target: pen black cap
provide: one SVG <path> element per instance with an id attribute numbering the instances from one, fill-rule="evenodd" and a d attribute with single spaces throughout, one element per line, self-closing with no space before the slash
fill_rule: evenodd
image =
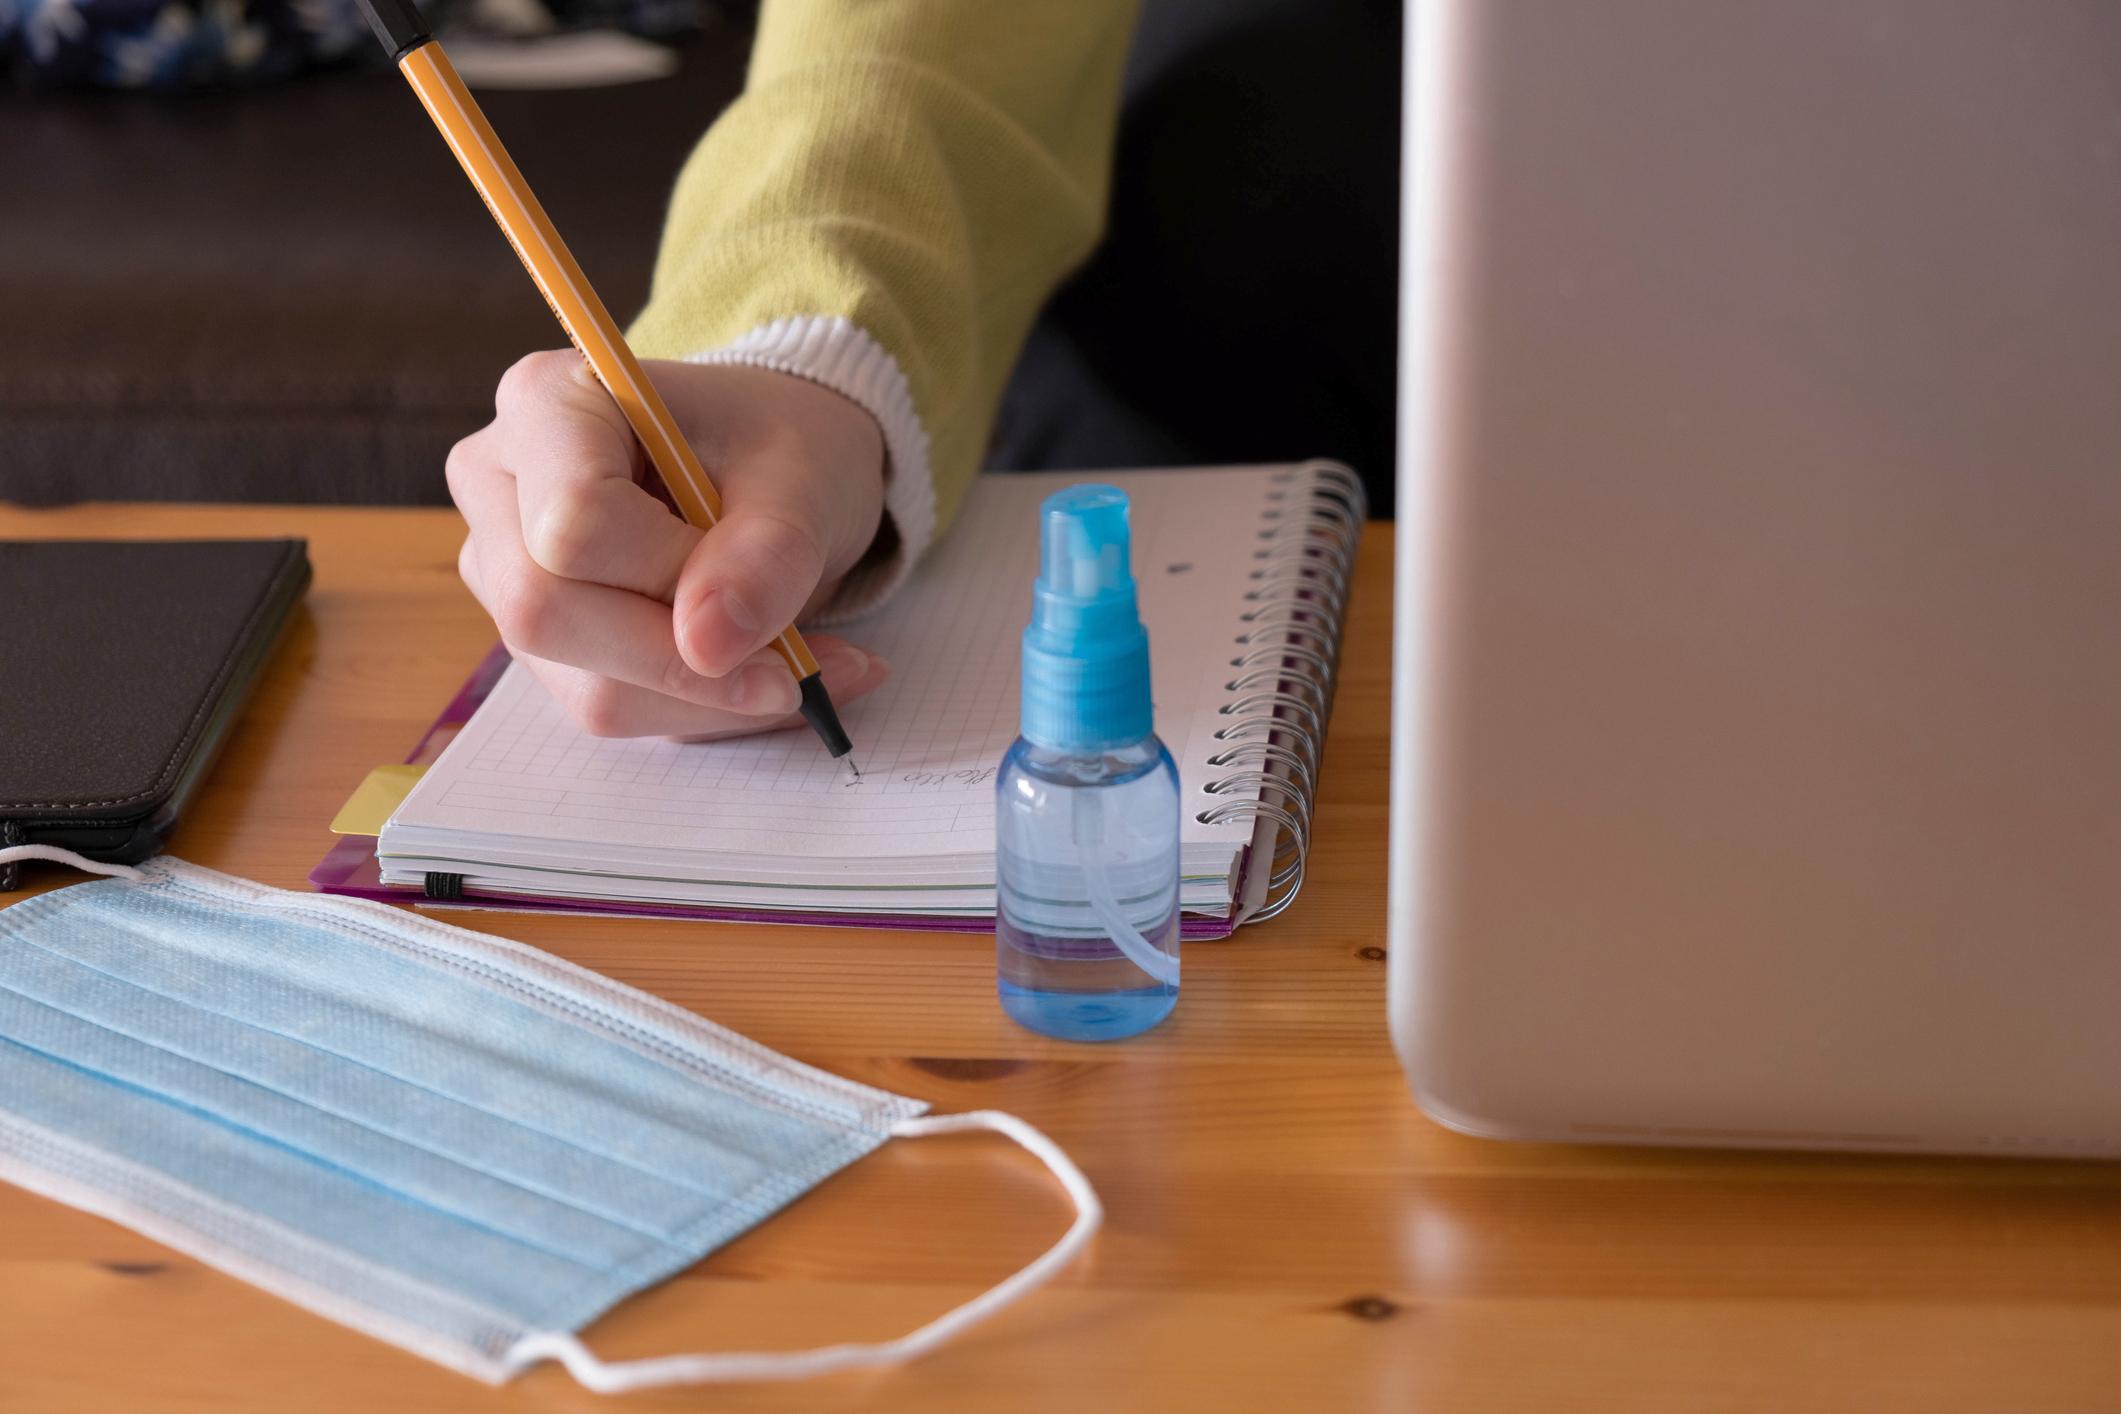
<path id="1" fill-rule="evenodd" d="M 800 701 L 799 712 L 805 722 L 811 726 L 833 758 L 844 757 L 851 749 L 851 742 L 818 672 L 799 680 Z"/>
<path id="2" fill-rule="evenodd" d="M 358 0 L 370 26 L 385 49 L 395 59 L 432 37 L 424 19 L 412 0 Z"/>

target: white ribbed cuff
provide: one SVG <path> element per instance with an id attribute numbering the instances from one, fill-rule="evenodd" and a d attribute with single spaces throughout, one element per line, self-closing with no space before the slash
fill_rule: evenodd
<path id="1" fill-rule="evenodd" d="M 898 588 L 927 549 L 936 529 L 936 505 L 927 432 L 917 413 L 906 377 L 891 353 L 845 317 L 798 316 L 780 319 L 755 329 L 723 348 L 688 355 L 685 362 L 704 364 L 743 364 L 801 376 L 843 395 L 870 412 L 881 428 L 887 461 L 884 512 L 897 528 L 897 547 L 890 557 L 857 565 L 816 618 L 825 623 L 847 620 L 878 606 Z"/>

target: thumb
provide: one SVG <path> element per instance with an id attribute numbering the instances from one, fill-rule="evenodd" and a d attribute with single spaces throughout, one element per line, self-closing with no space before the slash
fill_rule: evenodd
<path id="1" fill-rule="evenodd" d="M 826 546 L 818 529 L 799 507 L 755 496 L 727 503 L 725 516 L 697 543 L 681 574 L 673 606 L 677 645 L 686 664 L 701 675 L 719 678 L 741 665 L 751 654 L 773 641 L 795 620 L 820 584 L 827 566 Z"/>

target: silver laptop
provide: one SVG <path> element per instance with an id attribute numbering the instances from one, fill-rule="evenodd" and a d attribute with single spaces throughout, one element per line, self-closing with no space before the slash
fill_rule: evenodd
<path id="1" fill-rule="evenodd" d="M 2121 1156 L 2121 12 L 2104 0 L 1415 0 L 1410 31 L 1391 895 L 1392 1027 L 1421 1105 L 1472 1134 L 1532 1139 Z"/>

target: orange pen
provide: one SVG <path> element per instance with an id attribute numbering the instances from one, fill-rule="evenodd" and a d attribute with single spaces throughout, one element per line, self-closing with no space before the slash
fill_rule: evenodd
<path id="1" fill-rule="evenodd" d="M 420 100 L 569 337 L 617 403 L 686 521 L 704 530 L 721 518 L 721 499 L 659 394 L 643 373 L 621 333 L 411 0 L 360 0 L 369 23 Z M 821 679 L 820 666 L 792 624 L 771 645 L 799 680 L 801 714 L 835 758 L 847 755 L 852 746 Z"/>

